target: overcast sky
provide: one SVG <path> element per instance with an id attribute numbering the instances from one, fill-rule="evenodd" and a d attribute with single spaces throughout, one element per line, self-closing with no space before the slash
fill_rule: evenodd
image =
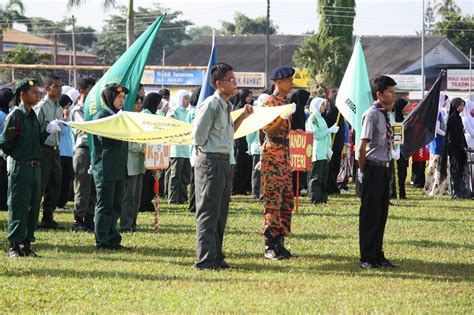
<path id="1" fill-rule="evenodd" d="M 357 0 L 355 27 L 354 33 L 358 35 L 415 35 L 417 31 L 421 29 L 422 0 Z M 158 3 L 172 10 L 178 10 L 184 12 L 180 19 L 187 19 L 199 26 L 208 25 L 219 28 L 221 20 L 232 21 L 235 10 L 239 11 L 251 17 L 266 15 L 266 0 L 162 0 Z M 105 11 L 102 7 L 103 0 L 85 0 L 85 4 L 79 9 L 67 10 L 66 0 L 23 0 L 26 11 L 26 16 L 38 16 L 52 20 L 60 20 L 64 17 L 74 14 L 77 19 L 77 24 L 83 26 L 91 26 L 100 31 L 105 20 L 109 14 L 117 13 L 117 10 L 112 9 Z M 315 29 L 318 24 L 316 9 L 317 0 L 271 0 L 271 18 L 278 27 L 280 33 L 289 34 L 301 34 Z M 464 14 L 474 15 L 474 0 L 457 0 L 456 2 L 461 8 Z M 135 7 L 149 7 L 157 0 L 135 0 Z M 125 5 L 128 0 L 115 0 L 120 5 Z"/>

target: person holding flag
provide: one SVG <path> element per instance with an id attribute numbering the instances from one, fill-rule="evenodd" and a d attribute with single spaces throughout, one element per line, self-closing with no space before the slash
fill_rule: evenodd
<path id="1" fill-rule="evenodd" d="M 265 225 L 264 229 L 265 243 L 264 257 L 271 260 L 277 260 L 288 259 L 292 257 L 291 252 L 284 247 L 284 239 L 291 231 L 291 222 L 294 203 L 294 198 L 292 180 L 292 171 L 290 163 L 289 144 L 289 135 L 291 128 L 290 117 L 296 110 L 296 103 L 290 109 L 285 111 L 278 117 L 263 128 L 266 137 L 262 148 L 261 161 L 262 187 L 263 193 Z M 275 91 L 266 100 L 263 105 L 265 107 L 280 106 L 290 103 L 287 98 L 293 87 L 293 77 L 295 70 L 290 67 L 283 66 L 275 68 L 271 73 L 270 77 L 275 83 Z"/>
<path id="2" fill-rule="evenodd" d="M 119 250 L 125 248 L 120 244 L 122 238 L 116 227 L 118 219 L 122 212 L 125 189 L 125 183 L 127 176 L 127 166 L 128 144 L 125 142 L 95 135 L 93 137 L 92 168 L 92 172 L 97 192 L 97 201 L 95 209 L 95 225 L 94 229 L 97 249 L 114 250 Z M 96 115 L 96 119 L 99 119 L 115 115 L 123 108 L 128 89 L 125 87 L 116 83 L 109 83 L 105 87 L 101 94 L 104 104 L 102 108 Z"/>
<path id="3" fill-rule="evenodd" d="M 224 63 L 218 63 L 210 69 L 210 78 L 216 91 L 211 97 L 207 97 L 203 103 L 198 106 L 192 130 L 192 142 L 195 147 L 196 159 L 194 163 L 196 207 L 196 239 L 197 243 L 195 267 L 200 270 L 217 270 L 230 268 L 222 251 L 223 240 L 230 202 L 232 175 L 230 161 L 234 138 L 234 133 L 239 127 L 243 120 L 253 113 L 252 105 L 245 105 L 244 110 L 240 116 L 233 122 L 230 115 L 233 106 L 228 99 L 237 92 L 237 80 L 231 66 Z"/>
<path id="4" fill-rule="evenodd" d="M 373 105 L 364 113 L 362 121 L 362 131 L 360 135 L 359 162 L 358 178 L 362 185 L 361 190 L 361 201 L 359 221 L 360 267 L 364 269 L 386 267 L 400 267 L 384 257 L 383 246 L 383 237 L 388 214 L 390 195 L 390 188 L 391 174 L 390 162 L 393 158 L 397 159 L 396 153 L 393 149 L 393 136 L 390 122 L 389 113 L 392 109 L 395 98 L 395 88 L 396 82 L 391 78 L 383 75 L 374 79 L 373 90 L 375 101 Z"/>

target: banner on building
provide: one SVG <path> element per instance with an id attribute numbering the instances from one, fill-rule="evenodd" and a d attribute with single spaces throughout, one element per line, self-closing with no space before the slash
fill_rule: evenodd
<path id="1" fill-rule="evenodd" d="M 421 90 L 422 86 L 422 80 L 421 75 L 410 75 L 390 74 L 385 74 L 388 76 L 392 78 L 396 81 L 397 85 L 395 87 L 396 90 L 410 91 L 417 90 Z"/>
<path id="2" fill-rule="evenodd" d="M 300 131 L 296 131 L 292 130 L 290 133 L 290 152 L 292 171 L 310 171 L 312 164 L 312 155 L 313 147 L 312 149 L 314 135 L 310 132 Z"/>
<path id="3" fill-rule="evenodd" d="M 471 77 L 469 74 L 469 70 L 455 69 L 448 69 L 447 72 L 447 89 L 450 90 L 469 90 L 469 84 L 471 85 L 471 89 L 474 89 L 474 71 L 472 71 Z"/>
<path id="4" fill-rule="evenodd" d="M 256 88 L 263 88 L 265 85 L 265 73 L 261 72 L 234 72 L 235 75 L 237 80 L 237 87 Z"/>

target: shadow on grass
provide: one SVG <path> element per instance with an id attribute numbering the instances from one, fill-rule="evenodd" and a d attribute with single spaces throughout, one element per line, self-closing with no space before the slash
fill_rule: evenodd
<path id="1" fill-rule="evenodd" d="M 188 274 L 176 275 L 170 275 L 160 274 L 156 275 L 148 274 L 144 274 L 122 271 L 105 271 L 101 270 L 89 271 L 75 270 L 60 268 L 49 268 L 45 267 L 37 268 L 32 268 L 25 270 L 5 271 L 2 275 L 9 277 L 30 277 L 28 276 L 51 278 L 49 277 L 54 277 L 74 279 L 87 279 L 87 278 L 108 280 L 114 278 L 147 281 L 164 281 L 162 282 L 175 281 L 204 282 L 212 283 L 229 281 L 228 280 L 209 276 L 214 274 L 212 273 L 197 270 L 190 266 Z"/>
<path id="2" fill-rule="evenodd" d="M 393 269 L 385 268 L 366 270 L 360 268 L 358 264 L 358 260 L 354 257 L 334 255 L 316 255 L 300 256 L 296 259 L 297 263 L 292 265 L 291 261 L 275 261 L 270 265 L 262 259 L 262 263 L 248 263 L 236 264 L 239 269 L 250 271 L 269 271 L 287 273 L 290 269 L 292 273 L 298 272 L 311 273 L 325 275 L 331 275 L 335 274 L 351 276 L 389 278 L 414 279 L 420 279 L 445 282 L 447 280 L 454 282 L 474 282 L 474 278 L 470 271 L 472 266 L 468 264 L 458 263 L 436 263 L 409 259 L 401 261 L 401 268 Z M 308 266 L 305 262 L 299 262 L 299 260 L 309 260 L 307 259 L 324 261 L 322 264 Z M 335 261 L 327 263 L 326 260 Z"/>
<path id="3" fill-rule="evenodd" d="M 436 241 L 424 240 L 403 240 L 405 241 L 401 241 L 389 242 L 391 243 L 414 246 L 418 247 L 435 248 L 457 249 L 461 249 L 474 250 L 474 245 L 470 244 L 460 244 L 441 241 L 435 242 Z"/>

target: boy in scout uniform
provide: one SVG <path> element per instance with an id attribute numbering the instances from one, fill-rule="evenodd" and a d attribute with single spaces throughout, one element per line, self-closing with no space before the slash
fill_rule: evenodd
<path id="1" fill-rule="evenodd" d="M 8 202 L 9 208 L 7 238 L 9 242 L 8 256 L 12 258 L 22 256 L 34 257 L 38 256 L 31 249 L 30 244 L 35 241 L 34 232 L 38 219 L 41 196 L 41 170 L 40 165 L 42 141 L 39 122 L 35 113 L 32 108 L 39 100 L 39 91 L 36 80 L 30 79 L 25 79 L 18 82 L 15 89 L 15 95 L 20 101 L 18 108 L 11 112 L 7 118 L 4 131 L 0 138 L 0 147 L 6 155 L 11 156 L 13 160 L 9 176 Z"/>
<path id="2" fill-rule="evenodd" d="M 261 160 L 262 184 L 264 207 L 265 226 L 264 230 L 265 242 L 265 250 L 264 257 L 271 260 L 289 259 L 292 255 L 284 246 L 284 237 L 290 233 L 291 229 L 291 221 L 294 204 L 294 200 L 289 148 L 289 133 L 291 129 L 289 117 L 294 113 L 297 105 L 293 104 L 289 111 L 283 113 L 273 121 L 263 128 L 266 138 L 262 150 Z M 292 84 L 294 69 L 289 67 L 277 67 L 272 72 L 270 77 L 275 83 L 276 88 L 273 94 L 268 97 L 263 106 L 281 106 L 289 103 L 287 97 L 292 88 Z"/>

